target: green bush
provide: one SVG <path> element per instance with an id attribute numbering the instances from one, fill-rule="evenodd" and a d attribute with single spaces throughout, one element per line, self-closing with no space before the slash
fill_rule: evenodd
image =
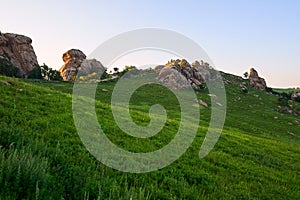
<path id="1" fill-rule="evenodd" d="M 35 67 L 29 72 L 28 77 L 28 78 L 33 79 L 41 79 L 43 78 L 41 72 L 41 67 L 39 65 L 35 65 L 37 66 Z"/>
<path id="2" fill-rule="evenodd" d="M 282 107 L 288 106 L 288 98 L 284 97 L 280 97 L 279 96 L 278 101 L 279 106 L 284 106 Z"/>
<path id="3" fill-rule="evenodd" d="M 18 77 L 19 76 L 19 72 L 20 72 L 18 68 L 12 65 L 12 63 L 6 58 L 0 58 L 0 74 L 2 75 L 14 77 Z"/>
<path id="4" fill-rule="evenodd" d="M 42 66 L 37 65 L 34 69 L 29 72 L 28 78 L 37 79 L 53 80 L 56 81 L 62 81 L 62 78 L 59 72 L 58 71 L 53 69 L 49 67 L 44 63 Z"/>
<path id="5" fill-rule="evenodd" d="M 49 67 L 44 63 L 41 67 L 40 65 L 41 69 L 42 77 L 47 80 L 52 80 L 61 81 L 62 79 L 62 77 L 61 77 L 59 72 L 58 71 L 53 69 Z"/>

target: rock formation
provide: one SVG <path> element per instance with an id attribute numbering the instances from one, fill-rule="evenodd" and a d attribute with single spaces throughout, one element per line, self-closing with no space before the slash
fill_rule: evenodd
<path id="1" fill-rule="evenodd" d="M 38 64 L 37 58 L 33 48 L 31 44 L 32 42 L 31 38 L 21 35 L 10 33 L 1 33 L 0 31 L 0 58 L 4 59 L 8 59 L 11 63 L 11 64 L 19 69 L 19 73 L 18 76 L 22 77 L 26 77 L 31 70 Z"/>
<path id="2" fill-rule="evenodd" d="M 294 101 L 300 101 L 297 99 L 300 99 L 300 91 L 298 91 L 294 92 L 291 96 L 291 100 Z"/>
<path id="3" fill-rule="evenodd" d="M 257 72 L 254 68 L 251 68 L 250 71 L 249 79 L 250 83 L 250 87 L 251 86 L 257 89 L 264 90 L 268 87 L 267 86 L 266 83 L 264 79 L 260 77 L 259 76 Z"/>
<path id="4" fill-rule="evenodd" d="M 158 78 L 161 82 L 174 89 L 185 89 L 191 86 L 197 90 L 201 90 L 201 84 L 216 77 L 213 69 L 209 67 L 209 64 L 201 61 L 201 65 L 197 60 L 191 65 L 184 59 L 180 60 L 178 59 L 176 60 L 170 60 L 167 64 L 163 65 L 159 65 L 154 68 L 154 72 L 158 73 Z"/>
<path id="5" fill-rule="evenodd" d="M 65 63 L 59 70 L 60 73 L 63 78 L 64 81 L 70 81 L 75 80 L 78 70 L 78 69 L 81 65 L 82 62 L 86 59 L 86 55 L 81 51 L 77 49 L 71 49 L 63 54 L 62 58 Z"/>
<path id="6" fill-rule="evenodd" d="M 86 76 L 92 73 L 96 73 L 105 71 L 105 67 L 98 61 L 95 59 L 86 59 L 86 55 L 81 51 L 77 49 L 72 49 L 64 53 L 62 58 L 65 63 L 59 70 L 64 81 L 73 81 L 75 80 L 78 73 L 79 72 L 80 72 L 80 76 Z"/>
<path id="7" fill-rule="evenodd" d="M 188 81 L 185 76 L 184 76 L 173 67 L 165 67 L 159 71 L 159 81 L 166 85 L 167 86 L 173 89 L 186 89 L 190 87 L 190 83 Z"/>

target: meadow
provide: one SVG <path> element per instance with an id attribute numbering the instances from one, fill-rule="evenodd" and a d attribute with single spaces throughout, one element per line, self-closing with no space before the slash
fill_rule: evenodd
<path id="1" fill-rule="evenodd" d="M 139 174 L 122 172 L 109 168 L 92 156 L 82 143 L 75 127 L 72 112 L 72 83 L 11 78 L 0 75 L 0 80 L 11 83 L 12 85 L 0 84 L 0 199 L 186 199 L 300 199 L 300 117 L 287 113 L 278 112 L 278 97 L 269 93 L 249 88 L 247 93 L 243 93 L 239 85 L 241 81 L 230 75 L 224 75 L 231 83 L 225 86 L 227 98 L 227 113 L 225 125 L 220 138 L 214 149 L 205 157 L 200 160 L 198 154 L 210 121 L 211 104 L 208 89 L 197 92 L 197 97 L 208 103 L 209 107 L 200 107 L 200 122 L 197 134 L 189 149 L 176 161 L 163 169 L 151 172 Z M 147 152 L 157 150 L 170 142 L 177 131 L 180 121 L 180 108 L 174 94 L 159 85 L 150 85 L 139 88 L 130 99 L 130 113 L 134 121 L 140 125 L 147 125 L 150 119 L 148 113 L 150 106 L 157 102 L 165 107 L 168 115 L 166 124 L 159 134 L 147 139 L 136 138 L 126 135 L 116 124 L 111 112 L 110 101 L 113 89 L 117 81 L 109 81 L 98 84 L 96 95 L 96 109 L 98 120 L 107 136 L 113 143 L 126 150 L 134 152 Z M 289 102 L 294 109 L 300 109 L 300 103 Z"/>

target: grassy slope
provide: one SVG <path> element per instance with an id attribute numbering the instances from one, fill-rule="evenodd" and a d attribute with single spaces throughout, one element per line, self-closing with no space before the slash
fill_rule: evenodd
<path id="1" fill-rule="evenodd" d="M 280 93 L 291 93 L 297 91 L 299 91 L 299 89 L 286 89 L 278 88 L 274 88 L 273 91 Z"/>
<path id="2" fill-rule="evenodd" d="M 232 85 L 226 87 L 228 106 L 226 122 L 222 135 L 214 149 L 208 156 L 201 160 L 197 157 L 209 122 L 210 108 L 201 108 L 201 124 L 197 135 L 191 146 L 183 156 L 171 165 L 158 171 L 144 174 L 135 174 L 123 173 L 106 167 L 91 156 L 82 144 L 74 126 L 72 115 L 71 100 L 72 84 L 68 83 L 43 82 L 0 77 L 1 80 L 9 80 L 15 84 L 11 87 L 0 83 L 0 143 L 1 147 L 0 156 L 0 191 L 1 199 L 12 199 L 24 197 L 28 199 L 38 198 L 43 199 L 131 199 L 200 199 L 253 199 L 257 198 L 268 199 L 300 199 L 300 132 L 299 117 L 277 112 L 277 97 L 260 91 L 250 89 L 248 94 L 242 94 L 238 85 L 240 81 L 228 75 L 227 79 L 231 80 Z M 150 105 L 157 100 L 167 108 L 169 112 L 168 124 L 161 133 L 151 139 L 135 139 L 127 136 L 119 130 L 113 120 L 108 103 L 114 83 L 104 83 L 98 86 L 96 107 L 99 120 L 104 130 L 112 141 L 125 149 L 138 152 L 146 152 L 155 150 L 167 144 L 172 138 L 178 126 L 179 111 L 177 103 L 170 99 L 173 95 L 157 87 L 144 87 L 139 89 L 132 98 L 131 106 L 133 119 L 139 124 L 147 124 L 149 118 L 146 112 Z M 208 91 L 204 91 L 198 94 L 199 98 L 209 102 Z M 102 88 L 109 89 L 107 93 L 100 92 Z"/>

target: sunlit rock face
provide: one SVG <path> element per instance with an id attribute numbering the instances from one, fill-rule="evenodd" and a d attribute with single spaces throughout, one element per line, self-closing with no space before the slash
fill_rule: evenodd
<path id="1" fill-rule="evenodd" d="M 80 66 L 81 66 L 82 62 L 86 59 L 86 55 L 80 50 L 76 49 L 72 49 L 70 50 L 69 50 L 63 54 L 62 58 L 65 64 L 59 69 L 59 71 L 64 81 L 74 81 L 75 79 Z"/>
<path id="2" fill-rule="evenodd" d="M 62 58 L 65 63 L 59 70 L 64 81 L 75 81 L 76 78 L 79 72 L 81 77 L 82 76 L 87 76 L 92 74 L 93 73 L 98 73 L 102 74 L 106 69 L 101 63 L 102 62 L 95 60 L 97 59 L 86 59 L 86 55 L 80 50 L 76 49 L 71 49 L 63 54 Z"/>
<path id="3" fill-rule="evenodd" d="M 32 44 L 32 39 L 26 36 L 12 33 L 1 33 L 0 31 L 0 58 L 9 60 L 13 66 L 18 68 L 19 72 L 18 76 L 21 77 L 26 77 L 31 70 L 38 64 L 37 58 L 34 50 L 31 44 Z"/>

